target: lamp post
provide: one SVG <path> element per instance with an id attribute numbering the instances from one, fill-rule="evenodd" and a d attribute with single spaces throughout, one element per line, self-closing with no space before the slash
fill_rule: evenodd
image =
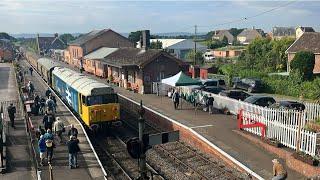
<path id="1" fill-rule="evenodd" d="M 144 110 L 142 103 L 142 99 L 140 102 L 140 108 L 138 112 L 140 117 L 139 118 L 138 122 L 139 128 L 139 141 L 142 142 L 143 142 L 143 135 L 145 127 L 145 119 L 143 117 L 145 113 L 145 108 Z M 147 175 L 146 161 L 146 157 L 145 153 L 141 153 L 139 160 L 139 165 L 140 177 L 137 179 L 141 180 L 145 180 L 150 178 Z M 143 145 L 142 148 L 139 150 L 143 151 Z"/>

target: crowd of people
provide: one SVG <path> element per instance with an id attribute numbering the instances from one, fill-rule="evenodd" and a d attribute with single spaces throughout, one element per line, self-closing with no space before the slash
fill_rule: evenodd
<path id="1" fill-rule="evenodd" d="M 42 124 L 38 126 L 38 128 L 36 131 L 36 135 L 38 139 L 38 147 L 40 158 L 40 165 L 43 166 L 45 165 L 45 161 L 47 158 L 47 163 L 51 164 L 53 159 L 54 149 L 60 142 L 60 145 L 67 145 L 68 149 L 69 159 L 68 157 L 70 169 L 79 168 L 77 158 L 78 153 L 80 150 L 79 145 L 78 135 L 78 131 L 73 124 L 66 126 L 65 125 L 60 117 L 56 117 L 57 107 L 57 103 L 56 98 L 51 92 L 50 88 L 47 89 L 44 96 L 41 96 L 35 93 L 35 88 L 32 82 L 30 81 L 26 84 L 26 88 L 28 95 L 28 100 L 33 99 L 33 104 L 31 107 L 31 113 L 36 116 L 43 115 Z M 14 115 L 16 112 L 15 108 L 12 103 L 8 108 L 8 112 L 11 122 L 12 127 L 14 127 Z M 23 74 L 18 73 L 19 78 L 23 79 Z M 64 136 L 64 132 L 68 137 L 65 143 Z M 32 77 L 32 67 L 29 71 Z M 67 134 L 66 131 L 67 127 L 69 129 Z"/>

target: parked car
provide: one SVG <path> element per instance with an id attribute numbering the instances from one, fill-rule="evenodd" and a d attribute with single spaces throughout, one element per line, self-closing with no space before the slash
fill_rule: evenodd
<path id="1" fill-rule="evenodd" d="M 217 94 L 218 94 L 225 89 L 221 88 L 222 87 L 203 87 L 201 90 L 212 93 Z"/>
<path id="2" fill-rule="evenodd" d="M 264 96 L 254 95 L 252 96 L 251 96 L 245 99 L 244 102 L 245 102 L 257 105 L 259 106 L 268 107 L 277 102 L 275 100 L 274 98 L 269 96 Z"/>
<path id="3" fill-rule="evenodd" d="M 301 110 L 303 110 L 301 111 L 305 110 L 305 105 L 302 103 L 295 101 L 280 101 L 276 103 L 271 106 L 273 108 L 286 109 Z"/>
<path id="4" fill-rule="evenodd" d="M 205 52 L 203 55 L 204 60 L 207 61 L 213 61 L 215 58 L 211 52 Z"/>
<path id="5" fill-rule="evenodd" d="M 260 92 L 262 88 L 262 83 L 260 79 L 252 78 L 245 78 L 240 80 L 239 78 L 234 78 L 233 81 L 233 88 L 236 89 L 243 89 L 248 91 L 249 93 L 254 92 Z"/>
<path id="6" fill-rule="evenodd" d="M 223 89 L 227 88 L 226 87 L 226 84 L 224 80 L 220 79 L 201 79 L 201 80 L 203 87 L 208 88 L 208 89 L 211 88 L 215 88 L 219 87 Z"/>
<path id="7" fill-rule="evenodd" d="M 224 96 L 235 99 L 239 100 L 243 100 L 242 101 L 251 95 L 241 90 L 224 90 L 220 92 L 219 95 Z"/>

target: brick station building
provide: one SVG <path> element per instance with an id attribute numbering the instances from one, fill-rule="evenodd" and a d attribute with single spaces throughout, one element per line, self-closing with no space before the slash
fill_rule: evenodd
<path id="1" fill-rule="evenodd" d="M 69 43 L 68 48 L 65 50 L 64 54 L 64 58 L 67 63 L 72 65 L 76 67 L 80 67 L 81 66 L 81 62 L 84 56 L 102 47 L 118 48 L 119 47 L 134 47 L 134 43 L 130 42 L 129 40 L 118 33 L 110 29 L 105 29 L 101 30 L 94 30 L 86 34 L 82 35 L 75 40 Z"/>
<path id="2" fill-rule="evenodd" d="M 85 70 L 90 72 L 98 76 L 105 77 L 111 82 L 115 83 L 121 87 L 132 90 L 142 94 L 147 93 L 151 93 L 152 89 L 152 82 L 158 82 L 165 78 L 170 77 L 176 74 L 182 70 L 185 70 L 187 65 L 182 60 L 178 59 L 166 52 L 161 50 L 150 49 L 126 48 L 104 48 L 104 52 L 106 52 L 107 56 L 103 58 L 89 59 L 85 59 Z"/>

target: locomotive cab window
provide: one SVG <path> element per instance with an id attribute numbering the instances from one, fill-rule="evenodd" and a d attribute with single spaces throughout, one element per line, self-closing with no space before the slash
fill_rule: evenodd
<path id="1" fill-rule="evenodd" d="M 105 95 L 89 96 L 86 98 L 86 105 L 89 106 L 101 104 L 116 103 L 118 102 L 118 98 L 116 94 L 109 94 Z"/>

